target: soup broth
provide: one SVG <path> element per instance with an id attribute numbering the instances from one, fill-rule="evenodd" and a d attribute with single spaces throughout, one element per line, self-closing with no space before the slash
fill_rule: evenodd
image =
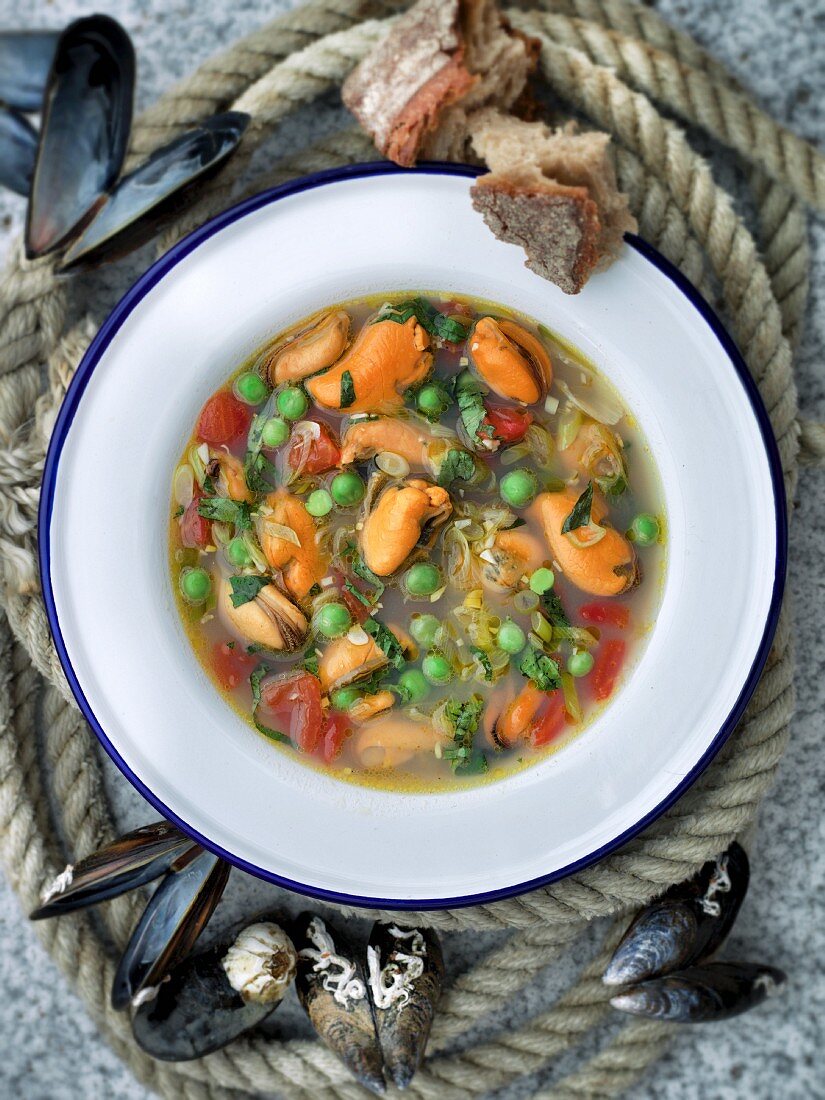
<path id="1" fill-rule="evenodd" d="M 538 761 L 576 736 L 613 697 L 638 658 L 660 599 L 665 560 L 665 517 L 655 464 L 639 427 L 617 393 L 582 354 L 540 324 L 498 304 L 431 294 L 397 293 L 331 306 L 270 341 L 236 370 L 204 406 L 173 476 L 169 564 L 181 615 L 195 653 L 225 700 L 277 748 L 346 780 L 405 790 L 441 790 L 500 777 Z"/>

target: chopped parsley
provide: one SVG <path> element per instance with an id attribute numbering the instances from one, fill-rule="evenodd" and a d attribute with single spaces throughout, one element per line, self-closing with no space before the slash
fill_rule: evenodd
<path id="1" fill-rule="evenodd" d="M 482 443 L 482 435 L 490 439 L 494 436 L 494 428 L 492 424 L 486 422 L 487 410 L 483 400 L 483 391 L 480 385 L 466 372 L 462 372 L 454 381 L 454 385 L 461 421 L 468 436 L 473 443 Z"/>
<path id="2" fill-rule="evenodd" d="M 185 510 L 183 506 L 179 506 L 173 513 L 173 518 L 178 518 L 183 515 Z"/>
<path id="3" fill-rule="evenodd" d="M 350 371 L 344 370 L 341 377 L 340 388 L 340 408 L 344 409 L 349 407 L 356 401 L 356 396 L 353 379 Z"/>
<path id="4" fill-rule="evenodd" d="M 554 628 L 559 627 L 570 627 L 570 622 L 559 597 L 552 589 L 542 594 L 541 599 L 542 608 L 546 617 Z"/>
<path id="5" fill-rule="evenodd" d="M 480 722 L 484 707 L 482 696 L 473 694 L 468 700 L 463 701 L 451 698 L 445 705 L 445 716 L 452 729 L 452 743 L 443 750 L 443 756 L 450 761 L 454 774 L 480 774 L 487 771 L 488 763 L 486 755 L 474 747 L 474 738 Z"/>
<path id="6" fill-rule="evenodd" d="M 486 651 L 476 646 L 470 646 L 470 651 L 478 662 L 482 669 L 484 674 L 484 679 L 489 682 L 492 682 L 493 676 L 493 672 L 490 658 Z"/>
<path id="7" fill-rule="evenodd" d="M 400 668 L 405 664 L 405 660 L 402 647 L 395 635 L 383 624 L 373 618 L 369 618 L 363 624 L 363 628 L 373 639 L 387 657 L 389 665 L 394 668 Z"/>
<path id="8" fill-rule="evenodd" d="M 269 738 L 284 743 L 290 743 L 290 739 L 283 733 L 261 722 L 258 716 L 258 712 L 262 697 L 261 685 L 262 679 L 272 671 L 267 664 L 262 662 L 257 665 L 250 675 L 249 680 L 253 702 L 252 719 L 256 728 L 263 734 Z"/>
<path id="9" fill-rule="evenodd" d="M 233 576 L 229 578 L 232 591 L 230 597 L 233 607 L 237 608 L 255 599 L 263 588 L 267 586 L 270 582 L 269 578 L 264 576 L 249 574 L 250 575 Z"/>
<path id="10" fill-rule="evenodd" d="M 421 298 L 414 298 L 392 306 L 377 317 L 375 322 L 388 320 L 401 324 L 406 323 L 413 315 L 428 333 L 450 343 L 462 343 L 469 335 L 469 326 L 446 314 L 440 313 L 428 302 Z"/>
<path id="11" fill-rule="evenodd" d="M 561 683 L 558 664 L 551 658 L 533 648 L 528 648 L 524 654 L 519 664 L 519 668 L 523 675 L 535 683 L 539 690 L 549 692 L 558 689 Z"/>
<path id="12" fill-rule="evenodd" d="M 319 671 L 318 656 L 314 649 L 312 649 L 306 653 L 302 662 L 302 667 L 312 675 L 318 677 Z"/>
<path id="13" fill-rule="evenodd" d="M 438 485 L 445 488 L 450 486 L 454 480 L 458 479 L 469 482 L 475 474 L 476 466 L 473 456 L 465 451 L 457 449 L 450 449 L 443 458 L 438 473 Z"/>
<path id="14" fill-rule="evenodd" d="M 576 502 L 572 510 L 562 525 L 561 532 L 565 534 L 590 524 L 593 495 L 593 482 L 589 481 L 587 486 Z"/>
<path id="15" fill-rule="evenodd" d="M 222 497 L 204 497 L 199 501 L 198 510 L 199 515 L 210 520 L 233 524 L 240 531 L 249 530 L 252 525 L 250 504 Z"/>

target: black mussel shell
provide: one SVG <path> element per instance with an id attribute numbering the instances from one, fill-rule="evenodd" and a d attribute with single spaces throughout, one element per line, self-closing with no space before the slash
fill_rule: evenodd
<path id="1" fill-rule="evenodd" d="M 119 176 L 125 155 L 131 126 L 135 69 L 134 51 L 128 35 L 118 23 L 107 16 L 97 15 L 72 22 L 60 36 L 48 79 L 43 105 L 43 120 L 30 197 L 26 233 L 26 250 L 29 258 L 41 256 L 61 247 L 88 223 Z"/>
<path id="2" fill-rule="evenodd" d="M 403 1089 L 410 1083 L 423 1058 L 443 983 L 444 965 L 440 943 L 433 929 L 404 929 L 392 924 L 378 922 L 373 926 L 367 950 L 368 987 L 372 1001 L 378 1035 L 387 1074 L 398 1088 Z"/>
<path id="3" fill-rule="evenodd" d="M 0 32 L 0 101 L 23 112 L 40 112 L 46 83 L 59 37 L 59 32 L 45 31 Z"/>
<path id="4" fill-rule="evenodd" d="M 149 901 L 120 960 L 113 984 L 111 1000 L 113 1008 L 120 1010 L 156 987 L 189 952 L 210 918 L 222 895 L 229 875 L 229 865 L 210 852 L 195 848 L 183 854 L 162 881 Z"/>
<path id="5" fill-rule="evenodd" d="M 362 1085 L 379 1094 L 384 1094 L 383 1062 L 364 970 L 359 959 L 359 952 L 323 919 L 313 913 L 305 913 L 297 918 L 293 930 L 293 941 L 298 952 L 297 994 L 319 1038 L 341 1059 Z"/>
<path id="6" fill-rule="evenodd" d="M 735 841 L 718 860 L 707 862 L 693 878 L 674 887 L 639 913 L 620 942 L 603 977 L 607 985 L 632 984 L 682 969 L 711 956 L 719 947 L 731 929 L 747 890 L 749 879 L 749 867 L 746 853 Z"/>
<path id="7" fill-rule="evenodd" d="M 34 167 L 38 140 L 36 132 L 27 119 L 16 111 L 0 105 L 0 185 L 24 196 L 28 196 Z"/>
<path id="8" fill-rule="evenodd" d="M 780 970 L 766 965 L 734 962 L 726 962 L 694 967 L 642 983 L 611 999 L 611 1004 L 620 1011 L 653 1019 L 682 1023 L 704 1022 L 727 1019 L 754 1007 L 776 992 L 786 980 L 786 975 Z"/>
<path id="9" fill-rule="evenodd" d="M 141 1048 L 155 1058 L 166 1061 L 184 1061 L 200 1057 L 219 1049 L 259 1024 L 276 1010 L 295 973 L 295 952 L 277 921 L 267 915 L 254 922 L 247 922 L 222 943 L 184 961 L 172 971 L 158 989 L 156 997 L 146 1001 L 137 1008 L 132 1020 L 133 1033 Z M 255 952 L 265 974 L 277 975 L 283 987 L 277 999 L 245 999 L 230 981 L 225 964 L 230 948 L 238 946 L 240 937 L 262 925 L 276 925 L 284 946 L 268 957 Z"/>
<path id="10" fill-rule="evenodd" d="M 41 905 L 29 915 L 32 920 L 43 919 L 102 902 L 122 894 L 160 877 L 189 849 L 197 847 L 194 842 L 176 827 L 164 820 L 129 833 L 66 869 L 44 892 Z"/>
<path id="11" fill-rule="evenodd" d="M 180 209 L 185 191 L 211 177 L 236 148 L 249 122 L 249 116 L 240 112 L 227 112 L 212 117 L 155 152 L 148 160 L 118 183 L 95 217 L 67 252 L 61 270 L 92 266 L 105 258 L 113 259 L 143 244 L 155 234 L 161 223 Z"/>

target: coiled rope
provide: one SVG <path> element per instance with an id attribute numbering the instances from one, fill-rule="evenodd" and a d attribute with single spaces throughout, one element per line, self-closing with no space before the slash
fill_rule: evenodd
<path id="1" fill-rule="evenodd" d="M 650 9 L 621 0 L 530 0 L 531 9 L 508 12 L 514 25 L 540 38 L 542 73 L 558 99 L 613 135 L 619 177 L 646 239 L 661 249 L 717 306 L 731 329 L 762 392 L 780 448 L 784 476 L 791 500 L 799 464 L 825 461 L 825 425 L 798 420 L 792 361 L 806 305 L 810 265 L 804 204 L 825 209 L 825 162 L 819 153 L 769 119 L 711 56 Z M 444 932 L 511 929 L 509 938 L 450 986 L 434 1026 L 429 1059 L 409 1088 L 414 1095 L 449 1100 L 478 1096 L 544 1068 L 599 1027 L 610 1011 L 599 974 L 630 912 L 716 855 L 751 824 L 785 747 L 794 697 L 789 620 L 784 611 L 768 664 L 738 730 L 697 784 L 647 832 L 595 867 L 523 897 L 467 910 L 393 916 L 428 923 Z M 88 318 L 71 318 L 65 285 L 56 281 L 49 261 L 27 263 L 17 246 L 0 285 L 0 546 L 4 572 L 0 595 L 5 621 L 0 627 L 0 839 L 6 871 L 26 909 L 68 857 L 79 858 L 118 833 L 103 787 L 95 739 L 74 706 L 49 636 L 38 585 L 34 539 L 41 467 L 57 408 L 95 329 Z M 340 83 L 405 5 L 403 0 L 311 0 L 212 59 L 148 110 L 135 124 L 129 163 L 136 162 L 197 120 L 230 104 L 254 116 L 238 155 L 165 236 L 163 248 L 225 205 L 234 189 L 253 191 L 302 173 L 374 157 L 372 147 L 358 131 L 338 131 L 263 177 L 245 179 L 252 155 L 280 121 Z M 354 1100 L 368 1095 L 319 1042 L 248 1037 L 206 1058 L 174 1066 L 155 1062 L 133 1045 L 128 1020 L 108 1006 L 116 949 L 124 946 L 143 900 L 129 895 L 100 907 L 100 925 L 83 913 L 36 925 L 38 933 L 114 1049 L 142 1082 L 167 1097 L 225 1100 L 266 1092 L 300 1100 Z M 600 951 L 558 1002 L 520 1027 L 465 1050 L 461 1040 L 475 1023 L 494 1015 L 573 942 L 592 918 L 613 917 Z M 596 1054 L 540 1095 L 544 1099 L 605 1098 L 623 1092 L 658 1054 L 670 1033 L 665 1025 L 634 1021 L 618 1029 Z M 700 129 L 739 155 L 757 213 L 751 232 L 673 117 Z M 40 746 L 32 735 L 37 717 L 45 735 Z"/>

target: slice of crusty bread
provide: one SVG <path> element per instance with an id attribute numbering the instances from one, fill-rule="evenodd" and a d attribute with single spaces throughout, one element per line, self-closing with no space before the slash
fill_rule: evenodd
<path id="1" fill-rule="evenodd" d="M 468 146 L 467 114 L 489 104 L 508 109 L 520 95 L 538 56 L 533 41 L 513 31 L 497 10 L 494 0 L 420 0 L 395 23 L 389 34 L 352 72 L 342 88 L 343 101 L 373 138 L 379 151 L 400 165 L 411 166 L 422 155 L 437 159 L 461 159 Z"/>
<path id="2" fill-rule="evenodd" d="M 524 122 L 486 108 L 468 120 L 474 149 L 491 171 L 478 179 L 472 190 L 473 204 L 500 239 L 522 246 L 527 254 L 527 266 L 558 285 L 567 293 L 578 293 L 593 271 L 608 266 L 617 255 L 625 232 L 636 230 L 636 222 L 628 208 L 626 196 L 619 192 L 609 150 L 610 136 L 597 132 L 577 133 L 573 125 L 554 131 L 540 122 Z"/>

